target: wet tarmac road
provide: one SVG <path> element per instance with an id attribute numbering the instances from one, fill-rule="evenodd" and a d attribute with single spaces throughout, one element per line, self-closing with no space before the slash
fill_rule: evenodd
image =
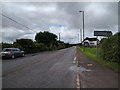
<path id="1" fill-rule="evenodd" d="M 2 87 L 5 88 L 114 88 L 118 88 L 118 73 L 116 73 L 113 71 L 107 68 L 102 66 L 99 64 L 94 62 L 88 58 L 83 55 L 78 49 L 76 52 L 76 47 L 72 47 L 64 49 L 50 52 L 44 52 L 33 54 L 26 55 L 25 57 L 19 57 L 21 58 L 3 60 L 2 63 Z M 76 53 L 77 51 L 77 55 Z"/>
<path id="2" fill-rule="evenodd" d="M 76 72 L 70 68 L 76 65 L 72 63 L 75 56 L 75 51 L 76 51 L 75 47 L 71 47 L 71 48 L 64 49 L 56 51 L 51 52 L 47 52 L 39 53 L 31 55 L 28 55 L 24 57 L 17 58 L 13 60 L 12 59 L 4 60 L 3 61 L 3 73 L 2 78 L 3 82 L 3 88 L 76 88 Z"/>

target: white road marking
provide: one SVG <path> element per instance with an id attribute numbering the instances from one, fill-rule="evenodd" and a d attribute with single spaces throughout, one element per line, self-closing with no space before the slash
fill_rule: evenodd
<path id="1" fill-rule="evenodd" d="M 81 86 L 80 88 L 81 85 L 80 84 L 80 75 L 78 65 L 79 63 L 77 58 L 75 57 L 74 60 L 76 61 L 77 69 L 77 78 L 76 79 L 77 89 L 80 90 Z M 76 49 L 75 51 L 75 55 L 76 55 Z"/>
<path id="2" fill-rule="evenodd" d="M 76 62 L 76 48 L 75 46 L 75 51 L 73 63 L 75 64 Z"/>
<path id="3" fill-rule="evenodd" d="M 74 62 L 76 59 L 76 57 L 74 57 Z"/>
<path id="4" fill-rule="evenodd" d="M 77 74 L 77 81 L 76 79 L 77 83 L 77 88 L 80 88 L 80 76 L 78 72 Z"/>
<path id="5" fill-rule="evenodd" d="M 73 63 L 76 63 L 76 57 L 74 57 Z"/>

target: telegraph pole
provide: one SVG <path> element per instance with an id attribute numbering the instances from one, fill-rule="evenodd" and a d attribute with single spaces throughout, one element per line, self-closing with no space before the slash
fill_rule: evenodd
<path id="1" fill-rule="evenodd" d="M 82 41 L 82 30 L 80 28 L 80 33 L 81 43 Z"/>
<path id="2" fill-rule="evenodd" d="M 78 11 L 81 12 L 83 15 L 83 41 L 84 41 L 84 11 Z M 84 47 L 83 51 L 85 51 L 85 44 Z M 83 43 L 84 43 L 84 42 L 83 42 Z"/>
<path id="3" fill-rule="evenodd" d="M 79 42 L 79 33 L 78 35 L 78 44 Z"/>
<path id="4" fill-rule="evenodd" d="M 59 34 L 59 42 L 60 40 L 60 32 Z"/>
<path id="5" fill-rule="evenodd" d="M 78 12 L 82 12 L 83 16 L 83 41 L 84 39 L 84 11 L 80 11 Z"/>

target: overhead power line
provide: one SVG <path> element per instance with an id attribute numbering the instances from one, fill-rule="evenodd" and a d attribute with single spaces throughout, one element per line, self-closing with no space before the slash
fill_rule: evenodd
<path id="1" fill-rule="evenodd" d="M 13 19 L 3 14 L 1 15 L 12 21 L 28 29 L 34 32 L 36 31 L 34 31 L 30 28 L 24 25 Z"/>

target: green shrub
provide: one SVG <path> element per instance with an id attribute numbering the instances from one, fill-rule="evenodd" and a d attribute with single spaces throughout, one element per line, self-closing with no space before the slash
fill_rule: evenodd
<path id="1" fill-rule="evenodd" d="M 48 48 L 44 45 L 46 44 L 34 42 L 34 49 L 33 47 L 34 51 L 35 52 L 46 51 L 47 49 Z"/>
<path id="2" fill-rule="evenodd" d="M 6 43 L 2 43 L 2 49 L 5 48 L 14 48 L 14 44 Z"/>
<path id="3" fill-rule="evenodd" d="M 34 51 L 33 50 L 35 46 L 32 40 L 30 39 L 17 39 L 16 42 L 13 43 L 21 47 L 21 49 L 25 51 L 25 53 L 33 53 Z"/>
<path id="4" fill-rule="evenodd" d="M 106 60 L 117 62 L 120 62 L 119 58 L 120 54 L 120 51 L 118 46 L 119 42 L 119 38 L 118 40 L 120 33 L 118 33 L 116 34 L 115 35 L 103 40 L 102 39 L 101 49 L 103 58 Z"/>

